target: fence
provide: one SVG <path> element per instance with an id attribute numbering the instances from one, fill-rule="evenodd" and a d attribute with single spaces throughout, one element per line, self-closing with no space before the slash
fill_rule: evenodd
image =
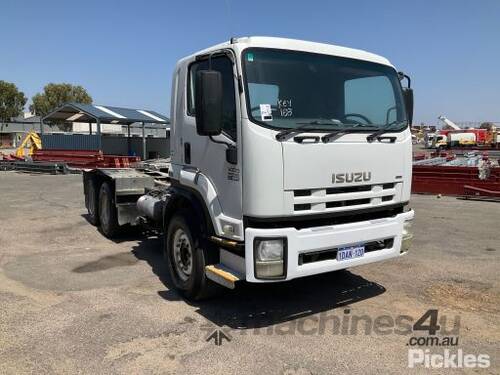
<path id="1" fill-rule="evenodd" d="M 143 153 L 143 141 L 142 137 L 127 137 L 119 135 L 104 135 L 66 134 L 42 134 L 42 148 L 46 150 L 84 150 L 93 151 L 101 149 L 104 154 L 113 155 L 134 155 L 142 157 Z M 168 157 L 170 152 L 170 137 L 165 138 L 147 137 L 146 142 L 147 158 Z"/>
<path id="2" fill-rule="evenodd" d="M 52 150 L 99 150 L 99 135 L 68 134 L 43 134 L 41 136 L 43 149 Z"/>

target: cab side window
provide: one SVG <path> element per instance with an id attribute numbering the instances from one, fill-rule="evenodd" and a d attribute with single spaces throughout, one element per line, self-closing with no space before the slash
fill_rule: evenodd
<path id="1" fill-rule="evenodd" d="M 232 61 L 226 56 L 212 57 L 211 66 L 212 69 L 220 72 L 222 76 L 223 92 L 223 121 L 222 128 L 224 133 L 234 140 L 236 139 L 236 106 L 233 67 Z M 195 116 L 196 110 L 194 96 L 196 72 L 200 70 L 209 70 L 208 60 L 202 60 L 191 64 L 189 68 L 188 84 L 188 88 L 187 92 L 188 96 L 187 104 L 187 111 L 189 116 Z"/>

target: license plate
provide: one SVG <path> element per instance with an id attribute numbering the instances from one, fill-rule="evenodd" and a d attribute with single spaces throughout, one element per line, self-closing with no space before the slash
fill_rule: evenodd
<path id="1" fill-rule="evenodd" d="M 364 255 L 365 249 L 364 245 L 360 245 L 356 246 L 353 246 L 340 248 L 337 252 L 337 258 L 336 256 L 337 261 L 341 261 L 350 260 L 356 258 L 363 257 Z"/>

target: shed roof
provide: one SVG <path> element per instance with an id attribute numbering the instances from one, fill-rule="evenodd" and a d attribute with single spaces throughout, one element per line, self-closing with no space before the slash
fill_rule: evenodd
<path id="1" fill-rule="evenodd" d="M 93 123 L 97 122 L 114 124 L 127 125 L 138 122 L 161 124 L 170 124 L 169 119 L 163 115 L 151 110 L 134 109 L 118 107 L 77 103 L 66 103 L 53 111 L 42 118 L 42 121 L 87 122 Z"/>

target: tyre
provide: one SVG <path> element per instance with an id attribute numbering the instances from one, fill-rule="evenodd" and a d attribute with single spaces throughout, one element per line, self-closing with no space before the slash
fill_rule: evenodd
<path id="1" fill-rule="evenodd" d="M 95 184 L 92 179 L 88 179 L 86 182 L 85 207 L 86 206 L 88 213 L 88 219 L 91 224 L 96 226 L 99 224 L 98 207 L 98 198 Z"/>
<path id="2" fill-rule="evenodd" d="M 181 210 L 173 216 L 168 224 L 165 237 L 164 246 L 165 257 L 167 262 L 170 275 L 175 288 L 186 298 L 190 300 L 201 300 L 215 295 L 222 287 L 207 278 L 205 274 L 205 265 L 218 263 L 218 256 L 215 248 L 202 238 L 200 222 L 192 217 L 193 213 L 189 211 Z"/>
<path id="3" fill-rule="evenodd" d="M 117 217 L 117 212 L 114 200 L 114 195 L 111 187 L 108 182 L 104 182 L 101 186 L 99 193 L 99 204 L 98 211 L 99 215 L 100 229 L 103 234 L 108 238 L 112 238 L 116 236 L 119 230 L 119 227 Z"/>

